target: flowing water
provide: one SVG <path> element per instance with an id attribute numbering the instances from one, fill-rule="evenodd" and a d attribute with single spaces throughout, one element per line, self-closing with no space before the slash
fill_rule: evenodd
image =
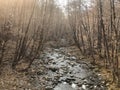
<path id="1" fill-rule="evenodd" d="M 95 72 L 93 66 L 88 62 L 84 62 L 86 61 L 82 60 L 78 63 L 75 61 L 79 60 L 74 56 L 73 57 L 70 53 L 66 53 L 65 50 L 65 48 L 61 48 L 57 49 L 48 48 L 48 49 L 44 51 L 41 57 L 41 60 L 44 60 L 45 65 L 47 69 L 46 73 L 42 76 L 46 78 L 46 82 L 45 84 L 46 90 L 107 90 L 105 83 L 105 82 L 102 78 L 99 73 Z"/>

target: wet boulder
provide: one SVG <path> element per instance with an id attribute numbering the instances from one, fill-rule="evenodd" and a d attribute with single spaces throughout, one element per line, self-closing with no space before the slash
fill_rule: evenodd
<path id="1" fill-rule="evenodd" d="M 66 83 L 67 84 L 60 84 L 53 89 L 56 90 L 76 90 L 78 89 L 72 88 L 72 86 Z"/>

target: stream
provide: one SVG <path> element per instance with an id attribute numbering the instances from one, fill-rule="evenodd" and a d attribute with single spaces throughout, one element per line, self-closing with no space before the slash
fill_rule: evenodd
<path id="1" fill-rule="evenodd" d="M 44 66 L 46 67 L 46 71 L 44 71 L 44 74 L 40 72 L 38 73 L 37 74 L 37 78 L 45 78 L 45 82 L 44 84 L 45 90 L 107 90 L 107 88 L 105 82 L 102 78 L 102 77 L 99 73 L 94 71 L 94 66 L 89 63 L 90 62 L 85 62 L 84 60 L 80 60 L 78 64 L 76 61 L 79 60 L 74 56 L 69 53 L 66 53 L 66 49 L 64 48 L 55 49 L 53 48 L 47 48 L 42 54 L 40 58 L 41 61 L 42 59 L 45 65 Z M 36 81 L 33 81 L 37 83 L 36 86 L 38 87 L 39 85 L 39 79 L 36 79 Z M 40 64 L 38 63 L 34 63 L 36 66 L 37 67 Z M 35 64 L 39 64 L 37 65 Z M 38 90 L 40 89 L 36 89 Z"/>

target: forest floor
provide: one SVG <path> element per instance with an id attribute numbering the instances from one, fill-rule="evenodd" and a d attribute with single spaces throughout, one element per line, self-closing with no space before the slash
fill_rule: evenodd
<path id="1" fill-rule="evenodd" d="M 55 49 L 56 48 L 45 48 L 40 57 L 34 61 L 30 69 L 26 72 L 20 72 L 14 71 L 9 67 L 11 67 L 10 64 L 6 64 L 2 66 L 6 66 L 2 69 L 2 72 L 0 76 L 0 90 L 120 90 L 120 89 L 116 88 L 114 84 L 110 83 L 112 82 L 111 78 L 112 76 L 109 70 L 105 69 L 102 65 L 104 63 L 100 63 L 103 61 L 98 62 L 97 61 L 98 65 L 93 65 L 90 63 L 92 59 L 85 57 L 80 54 L 79 49 L 74 46 L 70 46 L 72 47 L 63 47 Z M 24 64 L 23 64 L 19 67 L 23 67 L 26 65 Z"/>

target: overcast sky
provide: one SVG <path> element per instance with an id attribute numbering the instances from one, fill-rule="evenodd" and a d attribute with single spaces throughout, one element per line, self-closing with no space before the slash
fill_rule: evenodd
<path id="1" fill-rule="evenodd" d="M 56 0 L 58 4 L 59 5 L 63 7 L 66 5 L 68 0 Z M 84 0 L 85 5 L 89 5 L 88 6 L 90 5 L 90 0 Z"/>
<path id="2" fill-rule="evenodd" d="M 67 3 L 68 0 L 55 0 L 59 6 L 63 9 L 63 12 L 65 12 L 65 8 L 64 8 Z M 84 1 L 84 5 L 90 6 L 91 4 L 90 5 L 90 0 L 82 0 Z"/>
<path id="3" fill-rule="evenodd" d="M 61 6 L 65 6 L 67 2 L 67 0 L 58 0 L 58 4 Z"/>

